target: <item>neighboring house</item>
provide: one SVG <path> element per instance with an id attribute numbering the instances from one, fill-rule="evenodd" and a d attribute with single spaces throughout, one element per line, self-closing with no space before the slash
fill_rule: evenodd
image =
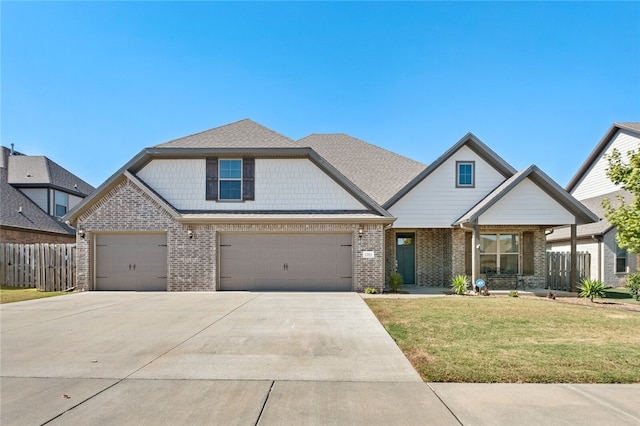
<path id="1" fill-rule="evenodd" d="M 566 187 L 567 191 L 580 201 L 601 219 L 595 223 L 577 226 L 577 251 L 589 252 L 591 260 L 590 278 L 601 280 L 609 286 L 623 286 L 627 276 L 638 270 L 637 257 L 618 247 L 616 240 L 616 229 L 606 220 L 602 201 L 609 198 L 615 206 L 617 196 L 622 196 L 629 202 L 633 195 L 613 184 L 605 174 L 609 164 L 606 158 L 615 148 L 625 157 L 629 151 L 637 151 L 640 147 L 640 123 L 614 123 Z M 568 228 L 559 228 L 547 237 L 548 251 L 569 251 L 570 237 Z"/>
<path id="2" fill-rule="evenodd" d="M 590 223 L 598 218 L 533 165 L 519 173 L 470 133 L 429 166 L 342 134 L 313 134 L 297 142 L 247 119 L 142 150 L 65 217 L 79 229 L 77 287 L 89 290 L 168 290 L 172 291 L 257 290 L 356 291 L 371 287 L 382 290 L 389 275 L 398 269 L 407 285 L 448 286 L 453 275 L 467 273 L 476 279 L 487 274 L 518 275 L 530 286 L 545 287 L 545 229 L 560 225 Z"/>
<path id="3" fill-rule="evenodd" d="M 76 239 L 75 230 L 60 219 L 93 190 L 93 187 L 46 157 L 24 155 L 6 147 L 0 147 L 0 194 L 2 202 L 0 208 L 0 242 L 9 243 L 75 243 Z"/>

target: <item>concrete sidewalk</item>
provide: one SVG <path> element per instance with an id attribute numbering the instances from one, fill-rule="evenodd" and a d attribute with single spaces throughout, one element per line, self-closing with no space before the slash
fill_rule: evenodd
<path id="1" fill-rule="evenodd" d="M 1 425 L 23 424 L 227 424 L 250 425 L 317 424 L 373 425 L 382 424 L 414 425 L 501 424 L 640 424 L 640 385 L 535 385 L 425 384 L 359 296 L 353 293 L 115 293 L 91 292 L 0 306 L 0 421 Z"/>

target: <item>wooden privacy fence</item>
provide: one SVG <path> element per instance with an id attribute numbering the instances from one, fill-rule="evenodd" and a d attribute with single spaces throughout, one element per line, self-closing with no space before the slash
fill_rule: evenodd
<path id="1" fill-rule="evenodd" d="M 0 243 L 0 283 L 9 286 L 27 288 L 36 288 L 41 291 L 65 291 L 75 287 L 76 273 L 75 269 L 76 255 L 76 244 L 20 244 Z"/>
<path id="2" fill-rule="evenodd" d="M 570 275 L 571 275 L 571 252 L 546 252 L 547 281 L 547 286 L 554 290 L 567 291 L 571 291 Z M 587 252 L 577 252 L 577 281 L 576 286 L 585 278 L 589 278 L 590 274 L 590 254 Z"/>

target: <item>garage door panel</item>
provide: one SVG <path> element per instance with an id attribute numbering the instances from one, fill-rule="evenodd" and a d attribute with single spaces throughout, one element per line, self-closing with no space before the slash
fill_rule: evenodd
<path id="1" fill-rule="evenodd" d="M 351 243 L 352 235 L 346 234 L 222 234 L 220 240 L 220 286 L 222 290 L 264 290 L 297 291 L 351 291 L 352 250 Z"/>
<path id="2" fill-rule="evenodd" d="M 166 234 L 97 234 L 96 239 L 96 290 L 105 290 L 116 291 L 120 290 L 135 291 L 165 291 L 167 287 L 167 239 Z"/>

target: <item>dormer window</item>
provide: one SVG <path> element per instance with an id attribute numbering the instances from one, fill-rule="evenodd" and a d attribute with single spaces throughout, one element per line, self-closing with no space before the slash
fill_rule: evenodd
<path id="1" fill-rule="evenodd" d="M 456 188 L 473 188 L 475 185 L 475 161 L 456 161 Z"/>

